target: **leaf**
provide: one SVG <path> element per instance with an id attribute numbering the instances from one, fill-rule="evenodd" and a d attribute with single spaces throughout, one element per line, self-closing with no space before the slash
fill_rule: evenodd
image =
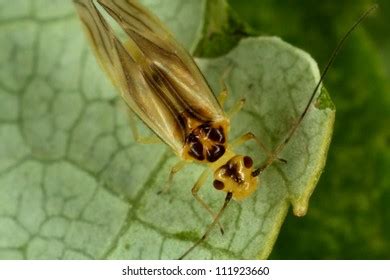
<path id="1" fill-rule="evenodd" d="M 133 142 L 125 112 L 115 90 L 99 68 L 87 44 L 69 1 L 47 1 L 22 2 L 16 11 L 2 0 L 0 6 L 8 8 L 1 14 L 0 91 L 0 258 L 58 259 L 97 259 L 104 258 L 137 259 L 178 258 L 202 233 L 211 220 L 207 212 L 193 199 L 190 189 L 204 167 L 193 164 L 177 175 L 170 194 L 156 195 L 166 181 L 170 166 L 177 160 L 169 149 L 162 145 L 140 145 Z M 222 220 L 226 232 L 223 237 L 215 229 L 207 241 L 188 257 L 196 258 L 266 258 L 270 252 L 291 201 L 296 215 L 303 215 L 307 212 L 308 201 L 323 167 L 334 120 L 334 109 L 324 89 L 320 97 L 310 111 L 303 124 L 280 156 L 288 160 L 288 165 L 276 163 L 262 174 L 260 188 L 252 197 L 240 203 L 232 202 Z M 232 121 L 231 139 L 248 131 L 255 132 L 270 149 L 282 139 L 302 110 L 319 76 L 315 62 L 305 53 L 276 38 L 265 37 L 244 39 L 228 55 L 215 59 L 202 59 L 199 63 L 212 87 L 218 92 L 219 80 L 224 71 L 232 67 L 226 81 L 230 92 L 227 108 L 241 97 L 247 98 L 247 105 Z M 161 1 L 153 6 L 159 11 L 175 11 L 169 27 L 180 26 L 178 37 L 190 46 L 199 39 L 195 30 L 202 30 L 201 23 L 193 11 L 195 5 L 176 1 L 179 6 L 168 6 Z M 211 188 L 210 180 L 200 192 L 214 210 L 221 206 L 224 195 Z M 259 164 L 266 157 L 252 142 L 238 150 L 253 156 Z M 181 32 L 194 35 L 191 40 L 180 36 Z"/>
<path id="2" fill-rule="evenodd" d="M 203 37 L 197 43 L 196 47 L 193 51 L 194 55 L 198 57 L 213 57 L 227 53 L 231 49 L 236 46 L 240 39 L 248 36 L 252 31 L 245 22 L 240 20 L 233 9 L 228 4 L 226 0 L 216 0 L 212 1 L 206 1 L 206 5 L 204 17 L 205 21 L 204 21 L 202 33 L 203 33 Z"/>
<path id="3" fill-rule="evenodd" d="M 389 1 L 378 1 L 379 8 L 356 29 L 347 41 L 325 79 L 325 83 L 337 108 L 337 114 L 334 134 L 325 169 L 314 194 L 310 201 L 310 209 L 305 219 L 298 219 L 292 215 L 288 215 L 270 257 L 274 259 L 388 259 L 390 248 L 390 203 L 390 173 L 388 172 L 390 164 L 389 133 L 388 125 L 389 121 L 390 92 L 389 65 L 386 53 L 390 50 L 388 42 L 390 36 L 384 36 L 389 29 L 388 17 L 390 10 Z M 318 61 L 319 65 L 325 65 L 333 49 L 347 28 L 371 5 L 373 1 L 341 1 L 334 5 L 324 2 L 302 1 L 301 5 L 285 1 L 282 5 L 279 1 L 239 0 L 233 7 L 259 31 L 265 31 L 270 34 L 278 34 L 290 42 L 303 47 Z M 286 29 L 287 22 L 291 28 Z"/>

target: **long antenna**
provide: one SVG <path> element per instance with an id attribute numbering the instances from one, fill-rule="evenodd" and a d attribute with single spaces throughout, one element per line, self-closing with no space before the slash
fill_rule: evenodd
<path id="1" fill-rule="evenodd" d="M 297 121 L 292 127 L 286 137 L 274 150 L 271 155 L 267 160 L 261 167 L 257 169 L 257 173 L 259 174 L 274 162 L 277 156 L 282 150 L 287 143 L 288 143 L 298 127 L 302 122 L 307 113 L 310 106 L 316 95 L 318 90 L 334 60 L 347 39 L 354 30 L 369 14 L 375 10 L 378 6 L 377 4 L 373 4 L 370 8 L 365 11 L 345 34 L 336 47 L 333 52 L 320 77 L 320 79 L 316 85 L 306 106 L 304 110 Z"/>
<path id="2" fill-rule="evenodd" d="M 320 77 L 320 79 L 316 85 L 304 110 L 297 121 L 290 130 L 286 137 L 274 150 L 271 155 L 266 162 L 262 166 L 252 172 L 253 176 L 258 176 L 265 169 L 273 163 L 277 156 L 284 147 L 289 141 L 303 120 L 308 111 L 311 104 L 315 97 L 318 90 L 335 58 L 343 46 L 345 41 L 359 24 L 373 11 L 379 6 L 375 4 L 365 11 L 353 25 L 345 34 L 336 47 L 333 52 Z M 225 201 L 223 205 L 214 220 L 207 228 L 203 236 L 186 251 L 179 259 L 180 260 L 184 259 L 194 249 L 206 239 L 214 226 L 218 223 L 220 218 L 225 210 L 232 197 L 232 193 L 228 192 L 226 196 Z"/>
<path id="3" fill-rule="evenodd" d="M 203 236 L 186 251 L 179 259 L 180 260 L 184 259 L 187 255 L 201 243 L 208 237 L 208 235 L 214 226 L 218 223 L 220 218 L 222 215 L 228 204 L 231 200 L 232 196 L 232 192 L 228 192 L 226 196 L 225 201 L 219 212 L 212 223 L 208 226 Z"/>

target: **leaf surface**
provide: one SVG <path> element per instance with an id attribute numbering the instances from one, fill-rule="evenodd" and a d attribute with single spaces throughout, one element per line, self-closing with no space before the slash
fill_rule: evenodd
<path id="1" fill-rule="evenodd" d="M 15 7 L 1 0 L 0 24 L 0 257 L 6 259 L 12 258 L 43 259 L 99 259 L 103 258 L 124 259 L 176 259 L 200 236 L 211 219 L 207 212 L 193 199 L 190 189 L 204 167 L 193 164 L 177 175 L 169 194 L 156 195 L 166 181 L 171 166 L 177 160 L 165 145 L 141 145 L 133 142 L 123 104 L 115 90 L 99 68 L 87 44 L 70 2 L 44 0 L 31 2 L 15 1 Z M 326 91 L 322 90 L 320 97 L 311 108 L 305 121 L 280 156 L 288 161 L 286 165 L 277 163 L 263 172 L 259 189 L 253 196 L 242 202 L 232 202 L 222 220 L 226 233 L 222 237 L 217 230 L 213 231 L 209 239 L 191 254 L 189 258 L 266 258 L 270 252 L 290 204 L 297 215 L 306 214 L 309 199 L 324 165 L 333 125 L 334 109 Z M 231 108 L 233 103 L 243 97 L 247 100 L 244 109 L 232 119 L 231 139 L 249 131 L 255 133 L 271 151 L 282 139 L 303 109 L 319 75 L 315 62 L 305 53 L 275 37 L 246 38 L 226 55 L 219 58 L 198 60 L 200 67 L 217 94 L 220 89 L 219 81 L 228 68 L 226 80 L 230 95 L 226 107 Z M 203 22 L 200 17 L 203 3 L 199 1 L 197 5 L 176 1 L 169 4 L 154 1 L 152 9 L 161 13 L 181 42 L 189 49 L 196 45 Z M 212 189 L 210 179 L 200 193 L 214 210 L 219 208 L 225 195 Z M 267 157 L 252 142 L 237 149 L 239 153 L 251 154 L 258 165 Z M 147 134 L 148 130 L 140 125 L 142 131 Z"/>

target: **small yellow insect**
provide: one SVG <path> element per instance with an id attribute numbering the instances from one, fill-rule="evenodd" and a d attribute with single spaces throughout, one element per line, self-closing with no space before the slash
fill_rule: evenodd
<path id="1" fill-rule="evenodd" d="M 286 137 L 272 152 L 268 152 L 260 140 L 250 132 L 233 141 L 227 142 L 231 115 L 226 114 L 220 105 L 228 93 L 224 89 L 217 100 L 192 57 L 178 44 L 170 33 L 158 19 L 150 13 L 135 0 L 95 0 L 74 0 L 76 9 L 100 64 L 120 92 L 122 97 L 134 113 L 163 141 L 168 144 L 181 160 L 172 168 L 167 185 L 172 181 L 173 175 L 177 172 L 188 162 L 196 162 L 206 164 L 212 171 L 214 176 L 213 187 L 227 193 L 224 204 L 216 215 L 197 193 L 207 179 L 207 172 L 202 174 L 192 189 L 193 196 L 214 218 L 202 238 L 191 247 L 181 258 L 183 258 L 201 242 L 205 239 L 213 226 L 219 223 L 219 219 L 231 199 L 242 200 L 251 195 L 259 185 L 259 174 L 276 160 L 277 156 L 290 139 L 304 118 L 328 69 L 345 38 L 339 44 L 313 92 L 303 112 Z M 255 140 L 261 149 L 265 150 L 268 155 L 267 161 L 255 169 L 251 156 L 237 155 L 234 151 L 234 147 L 251 139 Z M 97 7 L 97 2 L 119 25 L 129 38 L 124 43 L 120 40 Z M 233 111 L 239 111 L 243 104 L 241 99 Z M 352 31 L 370 10 L 351 28 Z M 134 127 L 133 132 L 138 135 Z"/>

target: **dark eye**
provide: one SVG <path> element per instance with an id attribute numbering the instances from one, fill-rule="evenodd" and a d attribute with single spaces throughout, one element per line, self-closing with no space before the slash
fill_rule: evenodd
<path id="1" fill-rule="evenodd" d="M 246 156 L 243 158 L 244 166 L 247 168 L 251 168 L 253 165 L 253 160 L 250 158 L 252 157 Z"/>
<path id="2" fill-rule="evenodd" d="M 223 182 L 218 180 L 214 180 L 213 185 L 217 190 L 222 190 L 224 188 L 224 184 Z"/>

